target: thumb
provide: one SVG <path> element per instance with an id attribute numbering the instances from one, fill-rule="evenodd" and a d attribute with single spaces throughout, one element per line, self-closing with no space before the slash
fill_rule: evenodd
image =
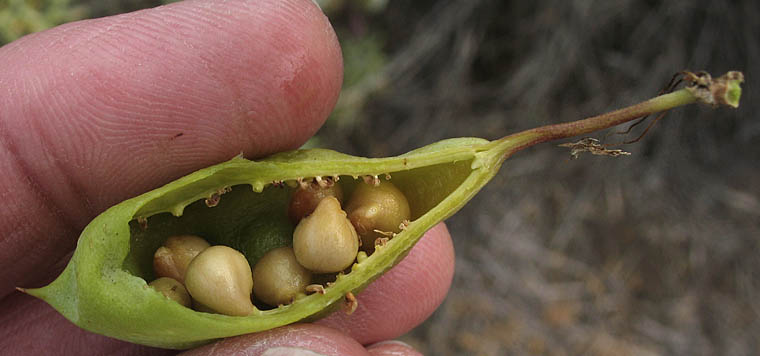
<path id="1" fill-rule="evenodd" d="M 213 0 L 184 2 L 118 16 L 74 23 L 25 37 L 0 49 L 4 64 L 0 69 L 0 85 L 6 92 L 0 98 L 0 190 L 5 207 L 0 214 L 0 297 L 9 293 L 15 285 L 29 286 L 49 277 L 50 270 L 72 250 L 79 230 L 98 213 L 114 203 L 160 185 L 199 168 L 226 160 L 241 152 L 254 157 L 299 146 L 323 123 L 337 98 L 342 78 L 339 46 L 327 19 L 310 0 L 272 0 L 231 2 Z"/>

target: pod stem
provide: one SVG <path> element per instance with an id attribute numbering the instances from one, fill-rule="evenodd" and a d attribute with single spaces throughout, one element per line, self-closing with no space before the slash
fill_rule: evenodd
<path id="1" fill-rule="evenodd" d="M 539 127 L 507 136 L 493 142 L 495 150 L 503 153 L 502 160 L 521 150 L 540 143 L 582 135 L 598 131 L 641 118 L 660 112 L 664 112 L 673 108 L 699 102 L 710 104 L 714 107 L 723 106 L 738 107 L 741 90 L 740 83 L 744 82 L 743 73 L 736 71 L 731 71 L 718 78 L 713 79 L 708 73 L 704 72 L 693 73 L 685 71 L 677 74 L 669 85 L 670 89 L 682 81 L 689 83 L 686 87 L 645 101 L 622 109 L 576 121 Z M 676 83 L 674 80 L 681 77 Z"/>

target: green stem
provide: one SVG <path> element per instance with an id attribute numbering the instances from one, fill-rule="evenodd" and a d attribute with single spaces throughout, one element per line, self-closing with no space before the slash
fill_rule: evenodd
<path id="1" fill-rule="evenodd" d="M 586 134 L 605 129 L 649 115 L 700 101 L 715 106 L 724 105 L 737 108 L 741 92 L 740 84 L 744 81 L 743 73 L 735 71 L 731 71 L 722 76 L 713 79 L 707 73 L 695 74 L 688 72 L 681 72 L 685 80 L 692 84 L 685 88 L 618 110 L 577 121 L 544 126 L 521 132 L 507 136 L 493 142 L 493 146 L 489 148 L 501 153 L 503 160 L 520 150 L 543 142 L 567 138 Z"/>
<path id="2" fill-rule="evenodd" d="M 507 136 L 496 141 L 496 149 L 504 152 L 504 159 L 523 149 L 540 143 L 582 135 L 598 131 L 627 122 L 655 113 L 696 102 L 697 98 L 687 89 L 682 89 L 677 91 L 659 96 L 634 105 L 607 113 L 577 121 L 550 125 L 539 127 Z"/>

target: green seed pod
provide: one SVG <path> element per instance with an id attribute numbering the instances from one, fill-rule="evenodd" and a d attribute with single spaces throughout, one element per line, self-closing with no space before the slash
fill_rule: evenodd
<path id="1" fill-rule="evenodd" d="M 166 277 L 161 277 L 148 284 L 157 291 L 161 293 L 168 298 L 186 307 L 190 307 L 192 303 L 191 297 L 184 286 L 178 281 L 172 278 Z"/>
<path id="2" fill-rule="evenodd" d="M 304 293 L 305 287 L 310 283 L 311 277 L 311 272 L 299 264 L 291 247 L 282 247 L 270 251 L 262 257 L 253 269 L 253 277 L 255 281 L 253 291 L 256 298 L 272 306 L 290 304 L 299 293 Z"/>
<path id="3" fill-rule="evenodd" d="M 294 253 L 298 262 L 307 269 L 317 273 L 330 273 L 342 271 L 351 265 L 356 258 L 359 246 L 359 240 L 355 229 L 347 218 L 338 201 L 335 197 L 327 197 L 320 202 L 312 214 L 302 220 L 296 227 L 293 238 Z"/>
<path id="4" fill-rule="evenodd" d="M 152 346 L 181 349 L 200 345 L 221 338 L 266 330 L 300 321 L 306 321 L 327 315 L 333 306 L 340 306 L 347 296 L 357 295 L 365 286 L 400 261 L 428 229 L 455 213 L 481 189 L 498 171 L 505 159 L 521 149 L 543 142 L 586 134 L 703 99 L 686 89 L 681 89 L 620 110 L 579 121 L 536 128 L 491 141 L 475 138 L 448 139 L 395 157 L 371 159 L 351 156 L 324 149 L 299 150 L 277 154 L 257 161 L 250 161 L 240 157 L 200 170 L 154 190 L 120 203 L 101 214 L 84 229 L 70 262 L 60 276 L 48 286 L 24 291 L 49 303 L 70 321 L 87 330 L 128 341 Z M 185 234 L 204 236 L 211 242 L 238 235 L 259 216 L 282 210 L 286 214 L 293 183 L 318 177 L 338 177 L 347 193 L 358 183 L 351 178 L 383 176 L 390 173 L 394 185 L 406 196 L 410 209 L 410 223 L 381 249 L 366 257 L 360 257 L 347 274 L 339 274 L 335 282 L 324 288 L 324 292 L 296 298 L 291 304 L 266 311 L 253 309 L 248 316 L 231 316 L 199 312 L 180 306 L 148 287 L 146 281 L 154 279 L 152 264 L 153 254 L 169 236 Z M 738 79 L 729 78 L 723 81 L 738 101 Z M 594 154 L 608 153 L 602 145 L 583 149 Z"/>
<path id="5" fill-rule="evenodd" d="M 377 186 L 373 183 L 365 184 L 359 184 L 352 194 L 345 208 L 349 219 L 362 239 L 362 250 L 373 252 L 376 239 L 386 237 L 391 233 L 397 233 L 401 231 L 401 227 L 404 222 L 409 220 L 411 216 L 409 204 L 403 193 L 391 183 L 387 181 L 377 180 Z"/>
<path id="6" fill-rule="evenodd" d="M 426 231 L 462 207 L 498 170 L 503 154 L 492 142 L 475 138 L 446 140 L 396 157 L 372 159 L 351 156 L 324 149 L 297 150 L 278 154 L 260 161 L 249 161 L 239 157 L 196 172 L 157 189 L 116 205 L 92 221 L 80 236 L 78 247 L 65 271 L 51 285 L 26 292 L 45 300 L 70 320 L 85 329 L 136 343 L 160 347 L 182 349 L 210 342 L 219 338 L 266 330 L 291 323 L 323 317 L 342 304 L 347 293 L 358 294 L 366 285 L 400 261 Z M 292 188 L 279 182 L 295 182 L 306 177 L 341 177 L 340 182 L 345 190 L 360 183 L 352 177 L 383 175 L 390 172 L 394 183 L 409 200 L 412 222 L 380 251 L 352 266 L 350 273 L 340 275 L 324 292 L 297 297 L 290 305 L 270 310 L 255 310 L 245 317 L 204 313 L 185 308 L 169 307 L 164 296 L 146 289 L 146 281 L 154 279 L 152 264 L 153 254 L 169 236 L 187 234 L 203 236 L 213 245 L 236 238 L 258 218 L 279 210 L 286 216 Z M 207 204 L 206 199 L 218 196 L 218 204 Z"/>

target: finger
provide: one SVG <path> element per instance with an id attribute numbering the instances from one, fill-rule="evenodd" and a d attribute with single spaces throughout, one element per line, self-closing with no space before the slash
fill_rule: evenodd
<path id="1" fill-rule="evenodd" d="M 342 65 L 338 43 L 327 19 L 310 0 L 225 1 L 215 0 L 176 3 L 168 6 L 113 17 L 74 23 L 27 37 L 1 48 L 0 82 L 6 94 L 0 97 L 0 192 L 4 205 L 0 223 L 0 297 L 17 285 L 39 285 L 53 265 L 66 257 L 82 227 L 99 212 L 117 202 L 153 188 L 192 171 L 228 159 L 240 153 L 254 157 L 299 146 L 322 124 L 337 98 L 342 77 Z"/>
<path id="2" fill-rule="evenodd" d="M 422 356 L 421 353 L 413 349 L 410 345 L 397 341 L 384 341 L 367 347 L 368 352 L 372 356 Z"/>
<path id="3" fill-rule="evenodd" d="M 176 354 L 171 350 L 164 350 L 137 345 L 91 333 L 77 327 L 42 301 L 19 293 L 15 293 L 0 301 L 0 349 L 4 355 L 46 355 L 50 354 L 63 355 L 150 355 L 155 356 Z"/>
<path id="4" fill-rule="evenodd" d="M 408 255 L 396 266 L 371 284 L 362 292 L 357 295 L 358 308 L 350 315 L 339 311 L 318 322 L 344 332 L 364 345 L 394 338 L 410 330 L 426 319 L 442 302 L 450 287 L 453 276 L 454 266 L 453 245 L 446 226 L 442 223 L 432 228 L 412 249 Z"/>
<path id="5" fill-rule="evenodd" d="M 231 338 L 181 354 L 185 356 L 218 355 L 261 355 L 265 356 L 296 355 L 307 356 L 330 355 L 360 356 L 368 354 L 363 346 L 348 336 L 331 328 L 314 324 L 296 324 L 259 333 L 246 335 Z"/>

